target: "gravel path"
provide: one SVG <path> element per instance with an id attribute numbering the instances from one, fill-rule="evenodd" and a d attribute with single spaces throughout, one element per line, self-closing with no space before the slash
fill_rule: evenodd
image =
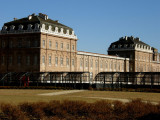
<path id="1" fill-rule="evenodd" d="M 125 99 L 117 98 L 113 98 L 99 97 L 91 97 L 77 96 L 73 96 L 76 97 L 81 97 L 85 98 L 98 99 L 105 100 L 118 101 L 126 103 L 133 101 L 130 99 Z M 160 103 L 157 102 L 151 102 L 149 103 L 156 105 Z M 149 101 L 143 101 L 141 102 L 147 103 Z"/>
<path id="2" fill-rule="evenodd" d="M 70 90 L 66 91 L 62 91 L 49 93 L 38 94 L 38 95 L 49 96 L 60 95 L 73 93 L 85 91 L 86 90 Z"/>

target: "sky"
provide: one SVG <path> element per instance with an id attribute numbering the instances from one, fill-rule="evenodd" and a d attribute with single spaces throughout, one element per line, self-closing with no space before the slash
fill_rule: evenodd
<path id="1" fill-rule="evenodd" d="M 48 15 L 50 19 L 57 20 L 61 23 L 70 27 L 74 30 L 78 38 L 77 49 L 79 51 L 93 52 L 96 53 L 107 54 L 107 50 L 110 44 L 115 41 L 119 40 L 120 37 L 129 36 L 139 37 L 141 41 L 142 41 L 160 50 L 160 0 L 0 0 L 0 29 L 5 22 L 13 21 L 13 18 L 17 18 L 19 19 L 25 17 L 34 13 L 38 15 L 38 13 L 43 13 Z"/>

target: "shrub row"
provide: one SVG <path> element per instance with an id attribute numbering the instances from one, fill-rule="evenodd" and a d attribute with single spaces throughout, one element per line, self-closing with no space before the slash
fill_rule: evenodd
<path id="1" fill-rule="evenodd" d="M 64 102 L 57 101 L 53 101 L 46 103 L 47 102 L 27 103 L 23 103 L 16 106 L 9 104 L 4 104 L 4 103 L 0 105 L 1 116 L 0 119 L 6 117 L 7 120 L 158 120 L 160 117 L 160 104 L 158 105 L 153 105 L 149 103 L 145 103 L 138 99 L 132 101 L 128 103 L 124 103 L 117 101 L 110 103 L 112 102 L 104 101 L 98 101 L 94 103 L 87 103 L 83 101 L 62 101 Z"/>

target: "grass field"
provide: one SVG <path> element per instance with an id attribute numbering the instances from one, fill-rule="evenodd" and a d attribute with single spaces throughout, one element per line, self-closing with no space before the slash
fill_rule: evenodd
<path id="1" fill-rule="evenodd" d="M 82 100 L 90 103 L 94 102 L 98 100 L 110 98 L 112 100 L 126 99 L 130 100 L 140 98 L 145 101 L 156 102 L 160 102 L 160 93 L 153 93 L 135 92 L 125 92 L 107 91 L 88 91 L 88 90 L 76 92 L 77 93 L 72 93 L 57 95 L 53 95 L 49 96 L 45 95 L 38 95 L 41 94 L 59 92 L 64 92 L 67 90 L 41 90 L 37 89 L 33 90 L 23 89 L 0 89 L 0 100 L 1 104 L 3 102 L 7 103 L 16 104 L 24 102 L 37 102 L 41 101 L 48 102 L 52 100 Z"/>

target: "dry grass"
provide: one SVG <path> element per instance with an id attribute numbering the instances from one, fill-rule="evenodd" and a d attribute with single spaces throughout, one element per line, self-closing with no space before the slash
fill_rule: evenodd
<path id="1" fill-rule="evenodd" d="M 26 90 L 18 89 L 0 89 L 0 102 L 2 102 L 14 104 L 18 104 L 24 102 L 40 102 L 38 101 L 48 102 L 52 100 L 62 100 L 60 101 L 67 100 L 80 100 L 85 101 L 91 103 L 95 102 L 96 101 L 101 99 L 102 98 L 110 98 L 127 99 L 131 99 L 129 100 L 140 98 L 143 100 L 148 101 L 155 102 L 159 102 L 160 100 L 160 93 L 153 93 L 135 92 L 121 92 L 103 91 L 82 91 L 82 92 L 66 94 L 53 96 L 40 96 L 37 94 L 46 93 L 50 93 L 55 92 L 62 91 L 64 90 L 32 90 L 24 89 Z M 96 97 L 94 98 L 89 98 L 91 97 Z"/>
<path id="2" fill-rule="evenodd" d="M 1 114 L 0 119 L 5 117 L 6 119 L 4 120 L 158 120 L 160 117 L 160 105 L 153 105 L 149 103 L 145 103 L 143 102 L 139 99 L 127 103 L 123 103 L 118 101 L 113 102 L 103 101 L 98 101 L 93 103 L 89 103 L 82 101 L 69 101 L 67 100 L 62 102 L 58 101 L 43 102 L 29 103 L 28 102 L 19 104 L 18 105 L 4 104 L 0 104 L 0 106 Z"/>

